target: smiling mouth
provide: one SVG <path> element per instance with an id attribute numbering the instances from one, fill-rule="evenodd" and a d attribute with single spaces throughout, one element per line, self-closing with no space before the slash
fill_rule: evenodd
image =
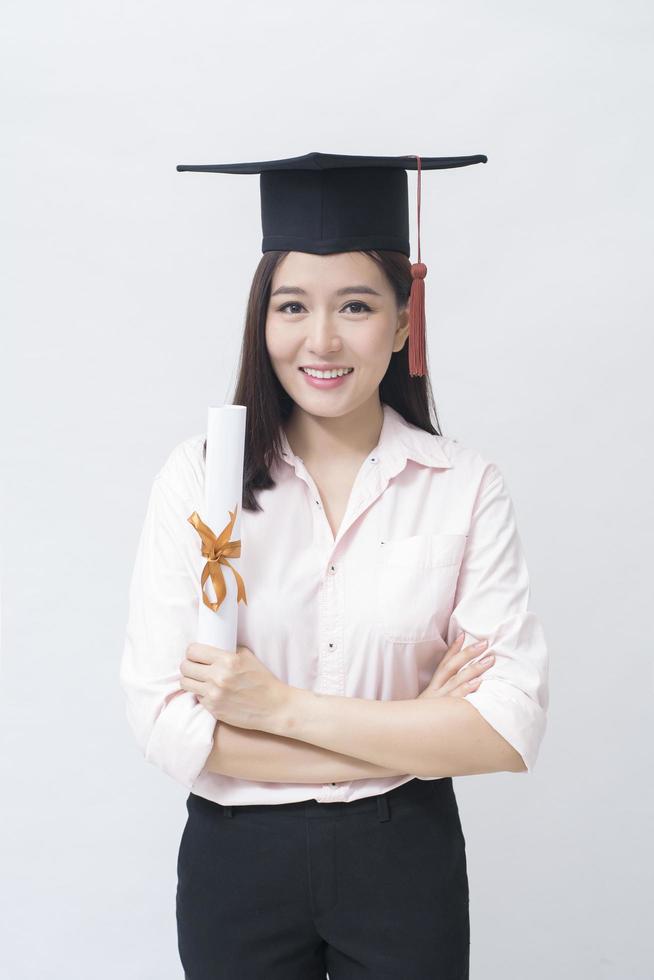
<path id="1" fill-rule="evenodd" d="M 321 378 L 334 378 L 343 376 L 352 373 L 354 369 L 353 368 L 341 369 L 327 369 L 323 370 L 300 367 L 299 370 L 310 376 Z"/>

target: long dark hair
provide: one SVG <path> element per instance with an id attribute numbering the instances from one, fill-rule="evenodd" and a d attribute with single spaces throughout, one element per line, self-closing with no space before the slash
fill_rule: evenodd
<path id="1" fill-rule="evenodd" d="M 254 275 L 248 300 L 245 326 L 239 362 L 238 378 L 232 404 L 247 406 L 242 508 L 253 511 L 262 510 L 254 491 L 271 488 L 277 485 L 269 473 L 275 457 L 281 456 L 280 428 L 291 414 L 294 402 L 279 382 L 271 363 L 265 340 L 265 330 L 272 278 L 276 268 L 288 251 L 266 251 L 262 256 Z M 432 434 L 441 434 L 429 376 L 410 376 L 408 366 L 408 338 L 402 349 L 392 353 L 388 368 L 380 384 L 380 400 L 396 410 L 409 422 Z M 407 304 L 412 281 L 409 258 L 402 253 L 393 251 L 367 250 L 362 253 L 369 256 L 382 268 L 393 288 L 399 310 Z M 206 457 L 206 439 L 202 451 Z M 435 420 L 432 424 L 430 408 Z"/>

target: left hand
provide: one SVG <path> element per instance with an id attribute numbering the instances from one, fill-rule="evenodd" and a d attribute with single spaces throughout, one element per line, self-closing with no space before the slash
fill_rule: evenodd
<path id="1" fill-rule="evenodd" d="M 187 647 L 186 658 L 180 664 L 181 677 L 180 684 L 183 689 L 194 693 L 201 704 L 218 720 L 237 727 L 272 732 L 276 730 L 281 716 L 288 702 L 290 688 L 269 671 L 249 648 L 239 645 L 234 652 L 199 643 L 192 643 Z"/>
<path id="2" fill-rule="evenodd" d="M 448 696 L 461 699 L 473 691 L 478 689 L 482 681 L 481 675 L 494 664 L 494 654 L 487 654 L 483 660 L 472 660 L 486 650 L 487 640 L 479 641 L 479 646 L 471 644 L 464 648 L 463 643 L 466 634 L 462 632 L 447 649 L 438 666 L 430 682 L 418 697 L 423 698 L 434 698 Z"/>

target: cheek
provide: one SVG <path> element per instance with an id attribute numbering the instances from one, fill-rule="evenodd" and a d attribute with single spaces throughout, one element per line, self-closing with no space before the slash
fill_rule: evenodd
<path id="1" fill-rule="evenodd" d="M 381 370 L 385 370 L 392 349 L 391 328 L 386 328 L 376 325 L 374 329 L 362 330 L 353 335 L 350 347 L 356 354 L 361 364 L 373 369 L 378 365 Z"/>
<path id="2" fill-rule="evenodd" d="M 289 361 L 294 358 L 296 344 L 293 340 L 289 332 L 278 328 L 274 323 L 269 323 L 266 327 L 265 337 L 269 355 L 272 361 L 277 363 L 282 367 L 284 361 Z"/>

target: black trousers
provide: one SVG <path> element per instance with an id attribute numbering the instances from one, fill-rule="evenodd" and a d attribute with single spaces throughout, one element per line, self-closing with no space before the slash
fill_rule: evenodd
<path id="1" fill-rule="evenodd" d="M 469 901 L 465 843 L 451 777 L 430 781 L 412 780 L 388 792 L 349 803 L 320 803 L 314 800 L 286 804 L 223 806 L 191 793 L 187 800 L 188 818 L 180 841 L 177 868 L 176 910 L 179 952 L 186 980 L 326 980 L 412 980 L 469 980 Z"/>

